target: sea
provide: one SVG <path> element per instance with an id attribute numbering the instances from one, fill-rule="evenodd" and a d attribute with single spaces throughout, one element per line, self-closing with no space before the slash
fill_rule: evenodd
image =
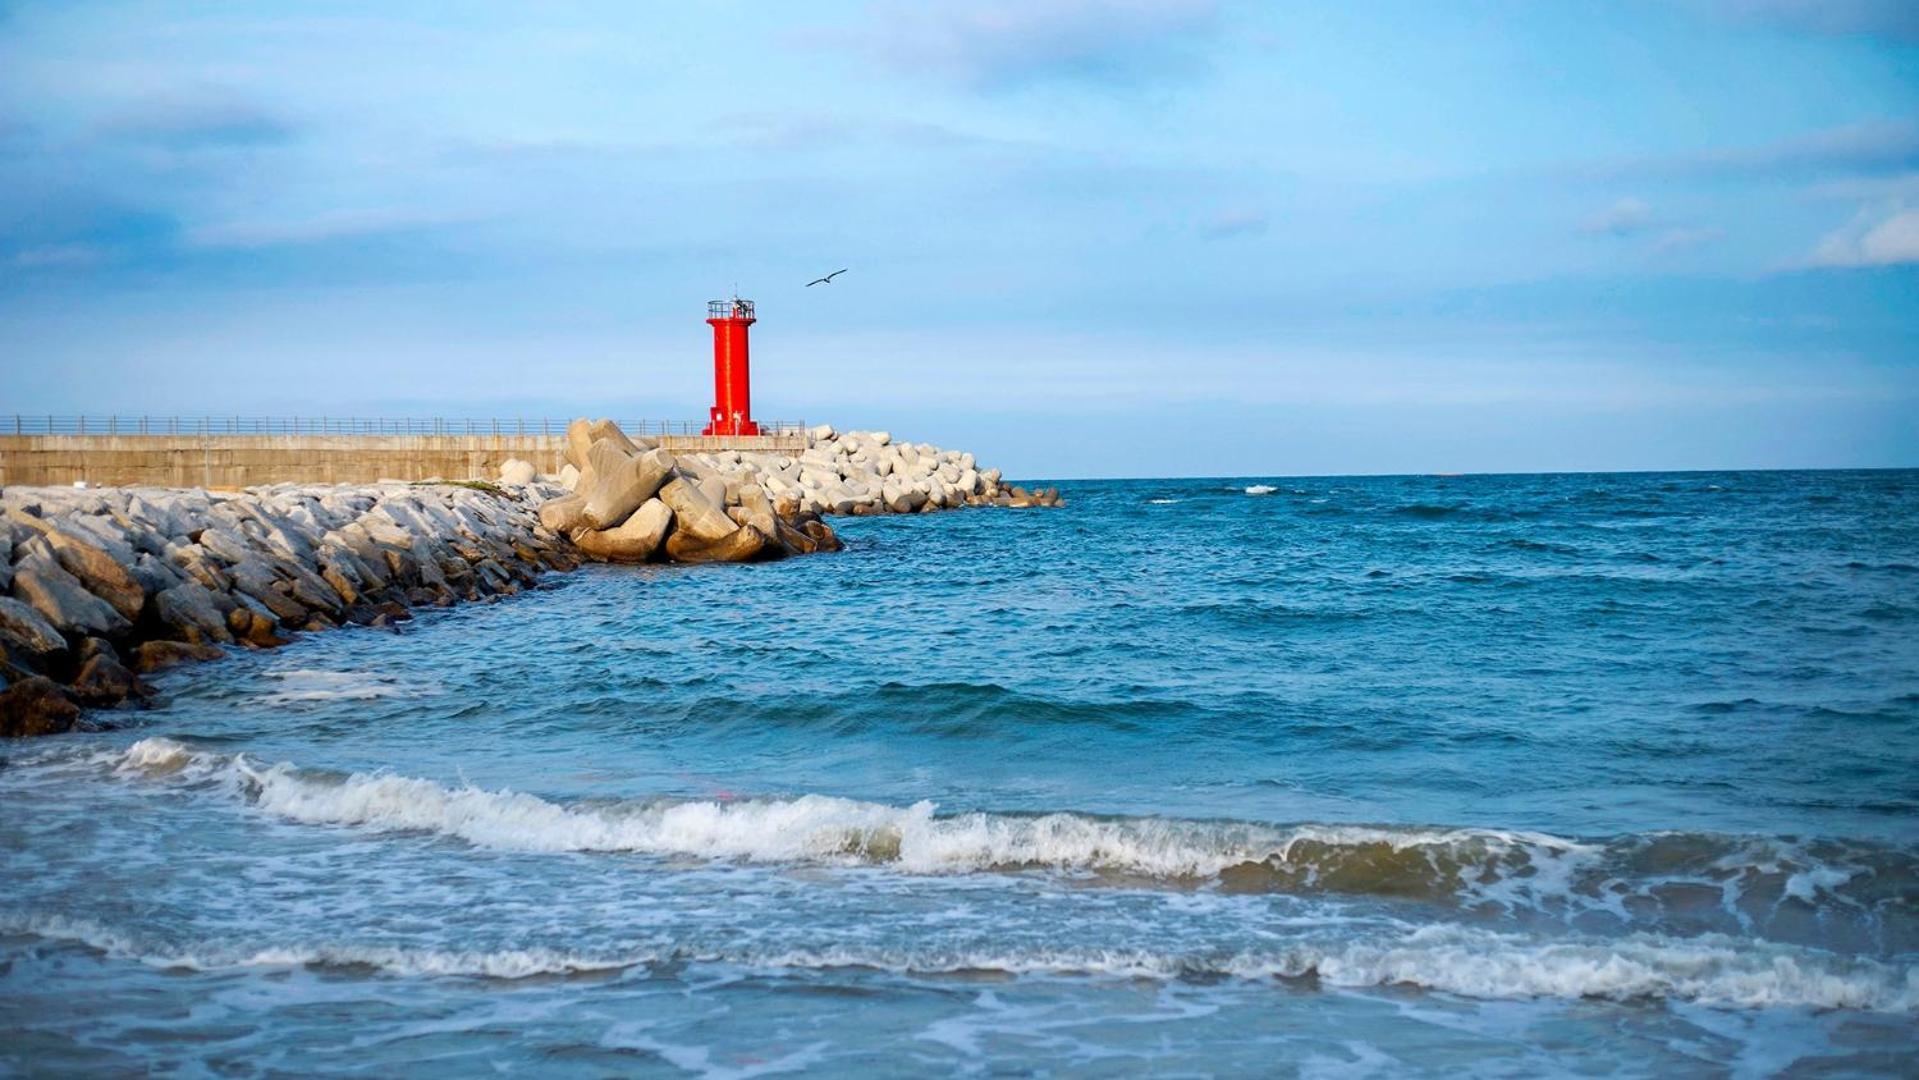
<path id="1" fill-rule="evenodd" d="M 1919 471 L 1057 481 L 1067 506 L 836 520 L 846 552 L 745 566 L 587 568 L 502 602 L 426 612 L 397 631 L 352 628 L 163 675 L 155 707 L 112 714 L 116 730 L 7 743 L 0 772 L 0 1072 L 21 1075 L 713 1076 L 1909 1076 L 1919 1073 Z"/>

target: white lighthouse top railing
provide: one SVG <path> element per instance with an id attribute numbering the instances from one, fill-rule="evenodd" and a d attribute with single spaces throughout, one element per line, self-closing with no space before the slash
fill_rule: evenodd
<path id="1" fill-rule="evenodd" d="M 709 318 L 721 319 L 730 318 L 754 318 L 754 301 L 737 298 L 713 300 L 708 303 Z"/>

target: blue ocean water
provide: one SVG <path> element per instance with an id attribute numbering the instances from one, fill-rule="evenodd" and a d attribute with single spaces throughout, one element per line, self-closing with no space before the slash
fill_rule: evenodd
<path id="1" fill-rule="evenodd" d="M 502 603 L 427 613 L 398 633 L 346 630 L 164 677 L 165 701 L 118 731 L 11 744 L 0 772 L 0 1071 L 454 1075 L 499 1069 L 568 1075 L 956 1074 L 1167 1075 L 1909 1074 L 1919 1036 L 1919 472 L 1888 471 L 1062 482 L 1067 508 L 844 520 L 846 553 L 745 567 L 592 568 Z"/>

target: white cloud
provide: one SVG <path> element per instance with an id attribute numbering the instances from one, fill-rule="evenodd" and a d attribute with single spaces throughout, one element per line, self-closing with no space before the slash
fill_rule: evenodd
<path id="1" fill-rule="evenodd" d="M 1581 231 L 1591 234 L 1625 237 L 1641 233 L 1653 227 L 1656 221 L 1656 217 L 1651 206 L 1637 198 L 1620 198 L 1608 207 L 1585 220 L 1581 226 Z"/>
<path id="2" fill-rule="evenodd" d="M 1919 263 L 1919 209 L 1908 208 L 1902 204 L 1863 208 L 1849 223 L 1825 237 L 1815 249 L 1810 260 L 1813 265 L 1829 267 L 1878 267 Z"/>

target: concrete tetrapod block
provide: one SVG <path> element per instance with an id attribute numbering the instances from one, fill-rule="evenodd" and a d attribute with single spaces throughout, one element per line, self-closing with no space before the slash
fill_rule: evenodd
<path id="1" fill-rule="evenodd" d="M 538 513 L 541 524 L 556 535 L 567 536 L 581 526 L 586 503 L 585 496 L 577 493 L 546 501 L 540 507 Z"/>
<path id="2" fill-rule="evenodd" d="M 658 495 L 673 511 L 676 523 L 674 537 L 686 537 L 682 544 L 710 544 L 729 537 L 738 527 L 719 504 L 715 502 L 693 481 L 683 476 L 673 478 L 661 488 Z M 671 537 L 668 552 L 672 553 Z"/>
<path id="3" fill-rule="evenodd" d="M 605 530 L 581 530 L 574 537 L 574 544 L 586 554 L 602 561 L 618 563 L 640 563 L 648 561 L 659 549 L 674 519 L 673 511 L 659 498 L 650 498 L 617 527 Z"/>
<path id="4" fill-rule="evenodd" d="M 666 552 L 673 561 L 688 563 L 723 562 L 745 562 L 757 557 L 768 545 L 768 539 L 752 526 L 743 524 L 718 541 L 702 542 L 684 532 L 676 531 L 666 539 Z"/>
<path id="5" fill-rule="evenodd" d="M 593 477 L 592 487 L 583 489 L 585 503 L 581 522 L 591 529 L 605 529 L 617 526 L 641 505 L 656 494 L 676 462 L 672 454 L 656 449 L 637 455 L 625 455 L 610 441 L 595 443 L 589 456 Z"/>

